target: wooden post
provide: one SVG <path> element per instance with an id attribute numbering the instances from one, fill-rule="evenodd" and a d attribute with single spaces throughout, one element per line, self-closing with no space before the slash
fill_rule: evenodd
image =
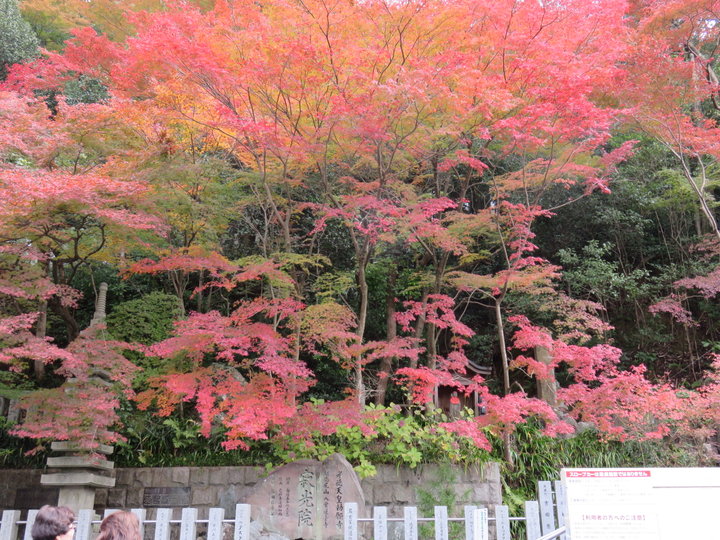
<path id="1" fill-rule="evenodd" d="M 344 503 L 344 540 L 358 540 L 358 503 Z"/>
<path id="2" fill-rule="evenodd" d="M 417 507 L 404 507 L 404 540 L 418 540 L 417 511 Z"/>
<path id="3" fill-rule="evenodd" d="M 37 516 L 38 510 L 29 510 L 28 514 L 25 527 L 25 531 L 23 536 L 23 540 L 32 540 L 31 530 Z"/>
<path id="4" fill-rule="evenodd" d="M 196 540 L 197 536 L 196 531 L 196 524 L 198 517 L 198 508 L 183 508 L 181 516 L 180 540 Z"/>
<path id="5" fill-rule="evenodd" d="M 373 540 L 387 540 L 388 536 L 387 523 L 387 508 L 384 507 L 377 506 L 373 508 Z"/>
<path id="6" fill-rule="evenodd" d="M 489 540 L 488 521 L 488 512 L 487 508 L 476 508 L 473 513 L 473 525 L 475 537 L 474 540 Z"/>
<path id="7" fill-rule="evenodd" d="M 94 518 L 94 511 L 90 509 L 81 509 L 78 513 L 74 538 L 74 540 L 90 540 L 92 533 L 92 521 Z"/>
<path id="8" fill-rule="evenodd" d="M 135 515 L 138 518 L 140 531 L 140 538 L 144 538 L 145 525 L 144 523 L 147 518 L 147 513 L 146 509 L 142 508 L 131 509 L 131 513 Z"/>
<path id="9" fill-rule="evenodd" d="M 449 540 L 448 517 L 448 511 L 446 506 L 434 506 L 434 513 L 435 535 L 435 540 Z"/>
<path id="10" fill-rule="evenodd" d="M 526 540 L 536 540 L 542 536 L 540 523 L 539 510 L 539 505 L 537 501 L 528 501 L 524 502 L 526 530 Z"/>
<path id="11" fill-rule="evenodd" d="M 511 540 L 511 536 L 509 514 L 509 510 L 508 506 L 502 505 L 497 505 L 495 508 L 496 540 Z"/>
<path id="12" fill-rule="evenodd" d="M 16 540 L 17 536 L 18 526 L 17 522 L 20 520 L 20 511 L 16 510 L 5 510 L 2 514 L 2 521 L 0 524 L 0 540 Z"/>
<path id="13" fill-rule="evenodd" d="M 224 508 L 210 508 L 209 512 L 207 536 L 207 540 L 223 540 L 223 530 Z"/>
<path id="14" fill-rule="evenodd" d="M 250 525 L 251 509 L 249 504 L 237 504 L 236 506 L 234 540 L 249 540 L 250 536 Z"/>
<path id="15" fill-rule="evenodd" d="M 567 518 L 566 514 L 567 504 L 565 494 L 565 489 L 562 481 L 554 481 L 556 504 L 558 524 L 558 527 L 567 526 Z M 568 535 L 562 534 L 559 538 L 559 540 L 566 540 Z"/>
<path id="16" fill-rule="evenodd" d="M 170 522 L 172 515 L 172 510 L 167 508 L 158 508 L 156 516 L 156 522 L 154 540 L 170 540 Z"/>
<path id="17" fill-rule="evenodd" d="M 464 508 L 465 535 L 466 540 L 474 540 L 474 523 L 473 516 L 476 506 L 466 505 Z"/>
<path id="18" fill-rule="evenodd" d="M 552 485 L 550 481 L 538 481 L 538 493 L 542 533 L 545 534 L 556 530 L 555 521 L 555 516 Z"/>

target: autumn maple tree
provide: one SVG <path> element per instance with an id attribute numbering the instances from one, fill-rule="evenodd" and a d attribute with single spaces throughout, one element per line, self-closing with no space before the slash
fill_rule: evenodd
<path id="1" fill-rule="evenodd" d="M 146 189 L 141 183 L 116 179 L 98 169 L 99 149 L 94 131 L 106 129 L 112 134 L 116 122 L 109 120 L 108 107 L 100 105 L 70 107 L 60 101 L 50 108 L 43 100 L 3 90 L 0 94 L 0 117 L 7 121 L 0 137 L 0 193 L 3 203 L 0 209 L 1 274 L 3 363 L 11 372 L 22 373 L 30 362 L 37 378 L 42 379 L 48 366 L 55 366 L 55 373 L 67 378 L 66 384 L 29 398 L 26 424 L 18 433 L 44 438 L 54 431 L 58 438 L 82 441 L 91 446 L 114 440 L 116 436 L 109 429 L 116 419 L 112 410 L 118 406 L 118 395 L 131 395 L 131 374 L 137 369 L 115 350 L 121 345 L 94 331 L 82 333 L 74 312 L 82 295 L 73 288 L 78 271 L 100 257 L 107 256 L 117 234 L 161 230 L 160 221 L 143 210 L 140 200 Z M 47 334 L 48 310 L 64 323 L 68 348 L 58 348 Z M 117 393 L 107 390 L 119 384 Z M 68 400 L 75 405 L 68 409 Z"/>

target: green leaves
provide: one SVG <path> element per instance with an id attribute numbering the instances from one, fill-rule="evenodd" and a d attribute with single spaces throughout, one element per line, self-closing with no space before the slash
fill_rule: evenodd
<path id="1" fill-rule="evenodd" d="M 137 299 L 116 305 L 106 319 L 108 330 L 112 336 L 121 341 L 149 345 L 170 337 L 174 321 L 180 316 L 180 311 L 177 297 L 156 291 Z"/>
<path id="2" fill-rule="evenodd" d="M 37 37 L 29 23 L 22 18 L 18 7 L 17 0 L 0 0 L 0 80 L 4 79 L 8 69 L 11 65 L 31 59 L 37 56 L 39 43 Z"/>
<path id="3" fill-rule="evenodd" d="M 341 453 L 352 463 L 361 477 L 373 475 L 377 464 L 386 463 L 414 468 L 423 463 L 471 464 L 483 462 L 489 459 L 489 454 L 481 450 L 468 439 L 445 430 L 438 425 L 447 419 L 441 414 L 427 416 L 419 410 L 412 411 L 408 414 L 401 412 L 394 405 L 388 408 L 368 405 L 365 410 L 368 414 L 365 430 L 355 426 L 339 426 L 332 435 L 322 435 L 318 433 L 310 440 L 273 439 L 269 441 L 273 455 L 283 461 L 306 458 L 323 460 L 334 453 Z"/>

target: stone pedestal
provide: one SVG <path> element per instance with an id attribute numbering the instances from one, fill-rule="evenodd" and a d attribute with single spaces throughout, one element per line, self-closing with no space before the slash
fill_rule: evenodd
<path id="1" fill-rule="evenodd" d="M 68 506 L 76 512 L 82 509 L 94 509 L 95 488 L 111 488 L 115 486 L 115 478 L 110 476 L 114 466 L 113 462 L 97 454 L 108 455 L 112 453 L 112 447 L 103 445 L 95 449 L 96 455 L 91 454 L 89 450 L 76 447 L 68 442 L 57 442 L 52 442 L 51 449 L 66 454 L 59 457 L 51 457 L 46 461 L 49 468 L 63 469 L 59 472 L 43 474 L 40 481 L 43 486 L 59 487 L 58 505 Z"/>
<path id="2" fill-rule="evenodd" d="M 58 501 L 58 506 L 66 506 L 77 512 L 81 509 L 91 509 L 94 507 L 95 495 L 95 488 L 91 487 L 79 487 L 63 486 L 60 490 Z"/>

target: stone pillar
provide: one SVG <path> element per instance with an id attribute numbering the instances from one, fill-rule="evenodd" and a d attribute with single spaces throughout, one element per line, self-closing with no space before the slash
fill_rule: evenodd
<path id="1" fill-rule="evenodd" d="M 538 398 L 544 401 L 554 408 L 557 406 L 557 396 L 556 398 L 557 382 L 555 376 L 554 368 L 549 368 L 549 378 L 543 379 L 537 379 L 537 390 Z M 547 348 L 538 345 L 535 349 L 535 359 L 547 365 L 551 365 L 552 358 Z"/>
<path id="2" fill-rule="evenodd" d="M 93 326 L 104 322 L 106 315 L 106 302 L 108 286 L 106 282 L 102 282 L 99 286 L 98 296 L 96 300 L 95 312 L 91 321 L 90 326 Z"/>
<path id="3" fill-rule="evenodd" d="M 58 505 L 68 506 L 76 512 L 82 509 L 94 509 L 95 489 L 99 487 L 106 488 L 111 488 L 115 486 L 115 478 L 109 476 L 114 467 L 114 463 L 102 457 L 91 454 L 89 450 L 80 448 L 66 441 L 56 441 L 51 444 L 51 450 L 66 454 L 58 457 L 49 457 L 47 461 L 48 468 L 62 469 L 61 472 L 45 474 L 41 475 L 41 486 L 59 487 Z M 111 446 L 100 445 L 94 452 L 105 455 L 110 455 L 113 450 Z"/>
<path id="4" fill-rule="evenodd" d="M 18 423 L 24 418 L 24 413 L 22 409 L 19 405 L 19 401 L 16 399 L 9 399 L 7 416 L 6 417 L 9 421 L 13 422 Z"/>

